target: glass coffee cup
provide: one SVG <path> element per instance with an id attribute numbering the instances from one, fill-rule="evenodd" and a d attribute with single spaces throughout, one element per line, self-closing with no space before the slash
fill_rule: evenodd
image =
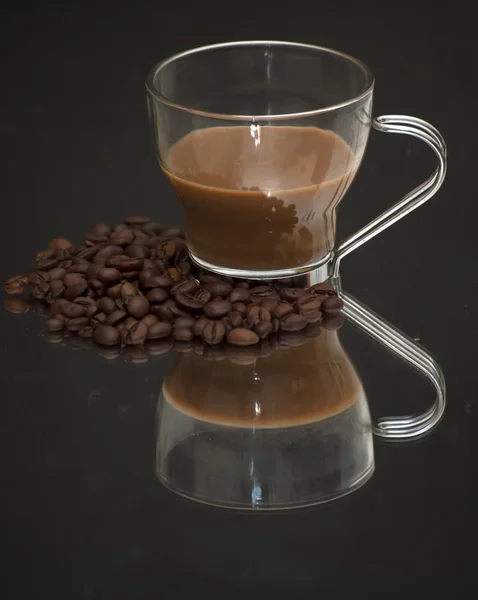
<path id="1" fill-rule="evenodd" d="M 150 114 L 154 129 L 159 163 L 184 211 L 186 238 L 192 259 L 204 268 L 224 275 L 264 279 L 291 276 L 318 270 L 321 280 L 337 274 L 340 260 L 347 254 L 430 198 L 440 187 L 446 172 L 446 146 L 440 133 L 426 122 L 412 117 L 392 115 L 372 119 L 373 74 L 361 61 L 339 52 L 305 44 L 269 41 L 249 41 L 218 44 L 186 51 L 160 62 L 149 74 L 147 84 Z M 412 135 L 426 142 L 438 156 L 438 166 L 425 182 L 367 225 L 341 243 L 336 242 L 337 209 L 359 169 L 372 125 L 380 131 Z"/>

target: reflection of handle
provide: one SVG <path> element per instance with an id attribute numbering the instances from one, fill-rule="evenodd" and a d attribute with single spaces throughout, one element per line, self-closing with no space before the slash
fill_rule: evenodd
<path id="1" fill-rule="evenodd" d="M 421 436 L 433 428 L 440 420 L 443 415 L 445 407 L 445 381 L 439 365 L 427 351 L 416 344 L 409 338 L 351 296 L 344 292 L 342 296 L 344 303 L 343 313 L 351 321 L 371 337 L 400 357 L 426 376 L 436 389 L 436 402 L 429 410 L 422 414 L 416 415 L 382 418 L 374 428 L 374 434 L 388 440 L 403 440 L 407 441 Z"/>
<path id="2" fill-rule="evenodd" d="M 445 177 L 447 160 L 447 152 L 446 145 L 440 133 L 430 124 L 420 119 L 414 117 L 398 115 L 388 115 L 376 118 L 373 123 L 375 129 L 384 132 L 407 134 L 422 140 L 428 144 L 434 151 L 438 159 L 438 165 L 430 177 L 422 184 L 407 194 L 391 207 L 355 233 L 351 235 L 338 245 L 334 255 L 332 276 L 338 277 L 340 262 L 342 258 L 409 213 L 432 197 L 441 186 Z"/>

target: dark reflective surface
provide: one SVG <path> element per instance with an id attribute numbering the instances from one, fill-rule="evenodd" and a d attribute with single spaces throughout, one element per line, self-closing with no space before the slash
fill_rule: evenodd
<path id="1" fill-rule="evenodd" d="M 467 47 L 466 22 L 453 29 L 454 15 L 423 21 L 364 16 L 343 20 L 343 15 L 304 19 L 303 13 L 282 18 L 256 6 L 254 20 L 244 16 L 223 24 L 220 39 L 287 38 L 339 48 L 366 60 L 377 76 L 376 112 L 411 113 L 429 120 L 442 131 L 450 147 L 451 164 L 448 178 L 436 199 L 344 260 L 342 271 L 344 288 L 434 353 L 446 375 L 449 402 L 441 425 L 422 442 L 398 447 L 374 440 L 376 472 L 363 488 L 341 500 L 323 506 L 273 515 L 236 513 L 190 502 L 166 490 L 155 477 L 155 411 L 162 380 L 172 367 L 173 355 L 151 357 L 145 365 L 133 365 L 45 342 L 41 335 L 41 320 L 31 311 L 20 316 L 1 311 L 2 416 L 1 423 L 2 461 L 3 595 L 8 598 L 141 598 L 207 592 L 210 598 L 288 597 L 322 592 L 334 596 L 394 597 L 459 596 L 474 580 L 474 553 L 465 549 L 477 532 L 478 413 L 475 338 L 477 323 L 476 251 L 471 178 L 474 141 L 468 131 L 475 111 Z M 0 268 L 3 278 L 23 272 L 36 251 L 55 235 L 77 240 L 95 221 L 118 221 L 128 213 L 145 213 L 171 224 L 181 223 L 180 213 L 154 160 L 143 91 L 143 77 L 156 59 L 195 45 L 217 41 L 217 26 L 199 5 L 185 18 L 184 7 L 159 6 L 123 12 L 39 9 L 31 13 L 10 13 L 2 40 L 11 57 L 5 67 L 1 126 L 7 152 L 1 191 L 3 211 Z M 433 158 L 414 140 L 373 134 L 361 171 L 341 209 L 340 230 L 348 234 L 424 178 L 432 170 Z M 373 418 L 429 408 L 434 391 L 425 380 L 347 324 L 339 334 L 365 386 Z M 461 33 L 450 40 L 450 29 Z"/>

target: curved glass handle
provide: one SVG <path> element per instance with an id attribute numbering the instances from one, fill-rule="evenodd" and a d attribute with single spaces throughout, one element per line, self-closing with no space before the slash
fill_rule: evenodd
<path id="1" fill-rule="evenodd" d="M 445 142 L 440 133 L 431 125 L 425 121 L 411 116 L 395 115 L 387 115 L 376 118 L 373 123 L 373 127 L 380 131 L 388 133 L 399 133 L 413 136 L 426 142 L 434 151 L 438 159 L 438 164 L 434 172 L 426 181 L 403 197 L 395 204 L 362 228 L 341 242 L 335 250 L 332 266 L 332 276 L 337 278 L 341 259 L 431 198 L 438 190 L 442 184 L 445 177 L 447 164 L 447 150 Z"/>
<path id="2" fill-rule="evenodd" d="M 446 401 L 446 388 L 444 376 L 437 362 L 426 350 L 418 346 L 415 342 L 344 291 L 341 296 L 344 301 L 343 314 L 368 335 L 400 357 L 417 370 L 424 374 L 434 387 L 436 392 L 436 399 L 434 405 L 423 414 L 381 418 L 373 429 L 375 435 L 387 440 L 400 441 L 408 441 L 422 436 L 435 427 L 442 417 L 445 409 Z"/>

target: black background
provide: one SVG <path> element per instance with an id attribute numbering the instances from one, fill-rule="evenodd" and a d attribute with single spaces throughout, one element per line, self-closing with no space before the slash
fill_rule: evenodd
<path id="1" fill-rule="evenodd" d="M 369 65 L 376 76 L 375 113 L 406 113 L 427 119 L 440 129 L 449 145 L 449 174 L 443 187 L 432 201 L 343 261 L 343 287 L 432 351 L 441 364 L 448 382 L 448 408 L 443 422 L 434 434 L 419 444 L 398 448 L 376 443 L 377 473 L 357 494 L 327 506 L 279 515 L 243 515 L 196 505 L 171 495 L 154 479 L 154 404 L 171 356 L 137 368 L 47 344 L 41 337 L 41 321 L 31 313 L 21 317 L 1 313 L 2 420 L 2 548 L 4 552 L 2 582 L 6 598 L 152 598 L 161 595 L 205 593 L 212 598 L 306 597 L 322 592 L 335 599 L 356 593 L 364 597 L 458 597 L 475 582 L 473 540 L 478 532 L 478 415 L 475 337 L 477 333 L 476 215 L 476 76 L 472 21 L 455 6 L 452 11 L 368 11 L 362 6 L 288 5 L 286 10 L 262 2 L 216 7 L 201 4 L 128 2 L 94 7 L 84 4 L 9 6 L 2 19 L 2 84 L 0 117 L 3 163 L 0 194 L 2 213 L 0 269 L 3 278 L 24 270 L 37 250 L 55 235 L 77 240 L 94 222 L 119 222 L 124 215 L 145 213 L 170 224 L 181 223 L 181 214 L 156 164 L 147 120 L 144 79 L 151 66 L 165 56 L 202 44 L 241 39 L 285 39 L 332 47 L 359 57 Z M 340 210 L 340 237 L 351 232 L 423 180 L 434 166 L 430 152 L 413 139 L 373 133 L 362 169 Z M 369 390 L 373 414 L 382 415 L 387 402 L 397 410 L 421 396 L 421 383 L 376 351 L 362 352 L 362 341 L 350 334 L 350 350 Z"/>

